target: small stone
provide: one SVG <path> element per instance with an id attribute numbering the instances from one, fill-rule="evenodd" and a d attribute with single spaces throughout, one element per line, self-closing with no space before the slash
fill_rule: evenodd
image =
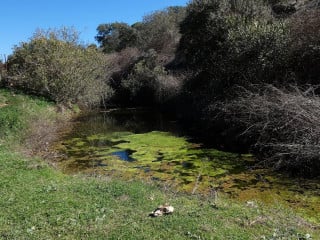
<path id="1" fill-rule="evenodd" d="M 169 214 L 173 213 L 174 209 L 174 207 L 166 204 L 167 205 L 161 205 L 152 212 L 148 215 L 150 216 L 155 217 L 161 216 L 165 214 Z"/>

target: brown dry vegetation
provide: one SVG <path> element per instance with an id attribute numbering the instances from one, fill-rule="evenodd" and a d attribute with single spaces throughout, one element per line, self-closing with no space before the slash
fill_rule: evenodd
<path id="1" fill-rule="evenodd" d="M 302 89 L 295 86 L 291 86 L 284 89 L 280 89 L 270 85 L 260 86 L 255 86 L 251 89 L 241 88 L 236 89 L 237 95 L 236 99 L 225 102 L 219 106 L 220 117 L 222 116 L 230 122 L 235 123 L 245 129 L 241 134 L 242 138 L 253 139 L 255 143 L 252 148 L 256 155 L 262 159 L 264 164 L 279 169 L 285 169 L 294 174 L 303 174 L 307 176 L 319 174 L 320 166 L 320 148 L 319 144 L 320 140 L 320 97 L 314 94 L 315 88 L 311 87 Z M 219 105 L 217 104 L 211 108 L 214 109 Z"/>
<path id="2" fill-rule="evenodd" d="M 72 126 L 72 118 L 75 113 L 69 110 L 59 110 L 62 108 L 58 107 L 54 107 L 48 108 L 48 111 L 45 117 L 39 118 L 35 115 L 29 122 L 27 131 L 26 131 L 22 147 L 22 151 L 29 156 L 40 156 L 44 158 L 52 158 L 54 154 L 50 149 L 50 146 L 62 136 L 65 133 L 71 130 Z M 53 161 L 50 161 L 50 164 L 53 164 Z"/>

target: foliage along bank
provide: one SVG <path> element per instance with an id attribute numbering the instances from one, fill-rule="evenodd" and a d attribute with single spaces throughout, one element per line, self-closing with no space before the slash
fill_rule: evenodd
<path id="1" fill-rule="evenodd" d="M 117 62 L 125 57 L 125 64 L 117 64 L 112 79 L 116 97 L 110 100 L 126 105 L 157 105 L 176 112 L 183 120 L 196 129 L 194 135 L 202 135 L 212 142 L 219 138 L 217 143 L 225 148 L 240 152 L 251 150 L 265 165 L 284 170 L 296 175 L 313 176 L 318 175 L 320 168 L 318 149 L 319 135 L 318 97 L 320 44 L 319 39 L 320 10 L 318 1 L 305 2 L 300 0 L 294 4 L 287 1 L 217 1 L 195 0 L 189 2 L 186 8 L 170 8 L 161 12 L 157 12 L 146 17 L 143 22 L 124 28 L 118 24 L 103 24 L 98 27 L 97 39 L 101 49 Z M 153 44 L 156 38 L 158 44 L 154 45 L 147 41 L 141 43 L 140 34 L 152 38 Z M 166 37 L 169 30 L 176 38 L 158 37 L 162 31 Z M 143 29 L 149 26 L 155 26 L 149 34 Z M 157 20 L 167 14 L 165 24 Z M 170 46 L 170 48 L 159 48 L 155 46 Z"/>
<path id="2" fill-rule="evenodd" d="M 263 163 L 274 168 L 289 171 L 294 174 L 317 175 L 320 169 L 318 149 L 319 135 L 318 118 L 318 97 L 320 46 L 320 34 L 318 30 L 320 25 L 319 5 L 317 0 L 309 2 L 299 1 L 295 4 L 285 1 L 269 1 L 193 0 L 185 7 L 171 7 L 145 16 L 142 21 L 131 26 L 125 23 L 107 23 L 98 25 L 96 39 L 100 47 L 80 45 L 72 31 L 54 31 L 38 34 L 28 43 L 24 43 L 17 47 L 8 60 L 8 76 L 5 85 L 19 88 L 65 104 L 76 103 L 86 106 L 98 104 L 124 106 L 158 106 L 175 112 L 189 125 L 195 126 L 197 136 L 202 134 L 212 141 L 219 138 L 219 144 L 237 151 L 246 151 L 250 149 Z"/>

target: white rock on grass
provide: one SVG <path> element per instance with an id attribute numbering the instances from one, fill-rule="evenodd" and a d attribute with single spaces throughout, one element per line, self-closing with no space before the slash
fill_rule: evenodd
<path id="1" fill-rule="evenodd" d="M 163 215 L 170 214 L 174 212 L 174 207 L 170 205 L 166 204 L 165 205 L 161 205 L 148 215 L 154 217 L 158 217 Z"/>

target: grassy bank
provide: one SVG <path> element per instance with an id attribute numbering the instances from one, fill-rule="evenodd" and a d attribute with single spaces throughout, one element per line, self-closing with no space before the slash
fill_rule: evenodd
<path id="1" fill-rule="evenodd" d="M 55 106 L 44 101 L 0 90 L 0 197 L 0 239 L 240 239 L 312 239 L 320 239 L 320 231 L 290 211 L 276 204 L 271 208 L 255 202 L 249 203 L 234 202 L 220 195 L 216 198 L 184 195 L 146 183 L 134 181 L 124 182 L 106 177 L 67 176 L 50 167 L 42 159 L 24 156 L 17 151 L 33 143 L 28 140 L 36 128 L 31 126 L 36 122 L 39 127 L 42 120 L 48 123 L 44 126 L 52 125 L 59 116 L 54 110 Z M 154 218 L 147 216 L 156 206 L 167 202 L 175 207 L 175 212 L 171 215 Z M 42 142 L 41 134 L 36 134 Z"/>

